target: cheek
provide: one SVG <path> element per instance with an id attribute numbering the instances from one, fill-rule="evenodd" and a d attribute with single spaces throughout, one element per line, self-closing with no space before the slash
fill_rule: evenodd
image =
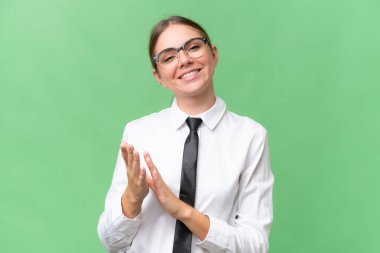
<path id="1" fill-rule="evenodd" d="M 202 59 L 202 64 L 203 64 L 208 67 L 208 68 L 212 70 L 214 69 L 216 65 L 216 61 L 215 61 L 211 52 L 210 51 L 204 59 Z"/>
<path id="2" fill-rule="evenodd" d="M 162 81 L 166 81 L 172 79 L 174 75 L 174 72 L 171 70 L 164 69 L 166 70 L 161 70 L 160 74 L 161 78 Z"/>
<path id="3" fill-rule="evenodd" d="M 213 60 L 209 58 L 205 64 L 207 67 L 209 73 L 212 74 L 214 73 L 214 70 L 216 66 L 215 61 L 213 61 Z"/>

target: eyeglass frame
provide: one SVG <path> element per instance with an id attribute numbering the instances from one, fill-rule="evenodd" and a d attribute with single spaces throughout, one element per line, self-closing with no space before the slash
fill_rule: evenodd
<path id="1" fill-rule="evenodd" d="M 202 40 L 204 44 L 208 44 L 210 47 L 209 39 L 207 38 L 195 37 L 197 38 L 193 38 L 186 41 L 182 46 L 178 48 L 172 47 L 164 49 L 158 53 L 158 54 L 153 57 L 152 58 L 156 65 L 159 63 L 159 58 L 160 54 L 161 54 L 166 51 L 174 49 L 177 53 L 177 58 L 178 60 L 179 51 L 182 50 L 184 51 L 186 55 L 188 55 L 187 51 L 184 48 L 185 45 L 189 42 L 197 39 Z M 189 56 L 192 58 L 194 57 Z"/>

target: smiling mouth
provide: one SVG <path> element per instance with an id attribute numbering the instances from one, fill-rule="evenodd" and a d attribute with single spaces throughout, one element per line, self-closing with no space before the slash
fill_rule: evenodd
<path id="1" fill-rule="evenodd" d="M 179 79 L 189 80 L 190 79 L 194 78 L 196 75 L 200 70 L 201 69 L 195 69 L 180 76 Z"/>

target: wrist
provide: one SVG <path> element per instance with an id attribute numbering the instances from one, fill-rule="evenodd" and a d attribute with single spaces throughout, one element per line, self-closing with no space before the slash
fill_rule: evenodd
<path id="1" fill-rule="evenodd" d="M 127 189 L 129 188 L 127 188 L 122 197 L 125 201 L 129 201 L 127 202 L 132 205 L 141 206 L 142 202 L 143 202 L 143 198 L 136 197 L 136 195 L 132 193 Z"/>
<path id="2" fill-rule="evenodd" d="M 192 216 L 195 209 L 189 205 L 184 202 L 181 201 L 181 204 L 179 209 L 177 213 L 175 218 L 183 222 L 184 223 L 189 220 Z"/>
<path id="3" fill-rule="evenodd" d="M 143 200 L 140 200 L 134 197 L 134 196 L 130 194 L 129 195 L 127 191 L 122 195 L 121 200 L 122 211 L 124 215 L 128 218 L 132 219 L 136 217 L 141 211 L 141 208 Z"/>

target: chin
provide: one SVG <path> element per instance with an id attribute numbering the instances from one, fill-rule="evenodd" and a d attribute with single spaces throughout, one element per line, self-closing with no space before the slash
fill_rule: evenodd
<path id="1" fill-rule="evenodd" d="M 213 90 L 208 87 L 201 85 L 203 86 L 192 87 L 188 87 L 185 89 L 184 89 L 179 92 L 180 96 L 187 97 L 195 97 L 204 96 L 208 94 L 209 92 L 211 95 L 212 91 Z"/>

